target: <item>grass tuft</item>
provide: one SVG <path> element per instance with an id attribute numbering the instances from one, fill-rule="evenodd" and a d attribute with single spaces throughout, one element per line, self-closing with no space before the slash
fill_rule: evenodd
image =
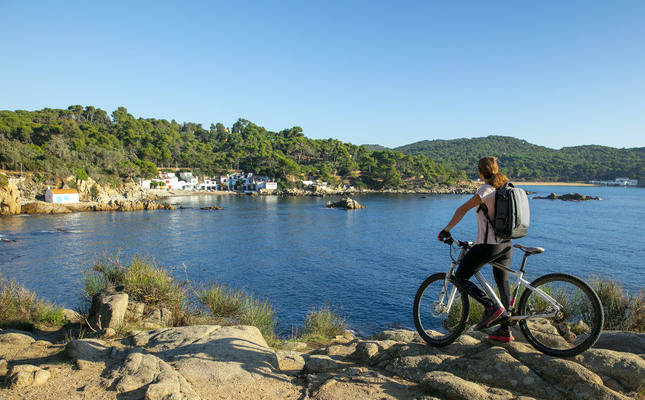
<path id="1" fill-rule="evenodd" d="M 65 320 L 61 307 L 56 306 L 49 302 L 42 299 L 38 299 L 34 293 L 26 289 L 12 280 L 8 280 L 0 275 L 0 327 L 5 328 L 15 328 L 23 330 L 33 331 L 36 324 L 43 324 L 52 326 L 63 325 Z"/>
<path id="2" fill-rule="evenodd" d="M 311 308 L 306 315 L 303 334 L 303 339 L 309 341 L 329 340 L 345 333 L 347 329 L 346 318 L 342 317 L 340 313 L 340 307 L 333 308 L 327 304 Z"/>

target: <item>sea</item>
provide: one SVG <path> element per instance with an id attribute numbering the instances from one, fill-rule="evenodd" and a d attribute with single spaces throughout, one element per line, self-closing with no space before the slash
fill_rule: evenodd
<path id="1" fill-rule="evenodd" d="M 326 202 L 340 197 L 289 197 L 233 195 L 207 195 L 172 197 L 164 200 L 178 209 L 130 212 L 90 212 L 50 215 L 21 215 L 0 218 L 0 274 L 21 284 L 41 297 L 68 308 L 78 309 L 82 292 L 82 276 L 97 261 L 110 257 L 126 263 L 134 256 L 148 256 L 177 279 L 190 282 L 193 287 L 214 283 L 245 290 L 258 299 L 268 300 L 276 310 L 279 332 L 288 333 L 303 325 L 306 313 L 322 306 L 329 306 L 345 318 L 349 327 L 359 335 L 367 335 L 389 328 L 413 328 L 412 305 L 416 289 L 427 276 L 448 269 L 450 261 L 449 247 L 435 239 L 457 207 L 469 199 L 468 195 L 370 194 L 352 196 L 367 208 L 352 210 L 326 208 Z M 529 281 L 547 273 L 560 272 L 572 274 L 587 280 L 602 278 L 618 281 L 627 292 L 636 293 L 644 289 L 645 275 L 642 271 L 645 251 L 645 188 L 589 186 L 519 186 L 530 192 L 531 223 L 528 236 L 514 241 L 523 245 L 544 247 L 545 253 L 529 257 L 526 277 Z M 475 213 L 472 209 L 451 232 L 459 240 L 474 240 L 476 228 Z M 580 193 L 602 199 L 574 202 L 533 198 L 551 194 Z M 516 250 L 512 265 L 519 269 L 521 252 Z M 213 205 L 221 206 L 224 210 L 200 210 Z M 489 267 L 484 267 L 485 276 L 492 281 Z"/>

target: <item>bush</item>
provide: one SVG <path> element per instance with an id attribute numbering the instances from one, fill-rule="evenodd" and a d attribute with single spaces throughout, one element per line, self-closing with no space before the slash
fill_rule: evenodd
<path id="1" fill-rule="evenodd" d="M 109 287 L 114 288 L 119 287 L 135 301 L 142 302 L 151 307 L 164 307 L 175 311 L 175 317 L 185 310 L 180 310 L 186 300 L 186 291 L 183 284 L 177 281 L 168 275 L 167 271 L 156 266 L 154 259 L 135 255 L 127 265 L 122 264 L 118 255 L 114 257 L 104 256 L 104 258 L 95 262 L 91 271 L 84 270 L 83 276 L 84 294 L 83 298 L 84 304 L 88 310 L 94 295 Z"/>
<path id="2" fill-rule="evenodd" d="M 6 175 L 2 174 L 0 174 L 0 187 L 6 186 L 8 183 L 8 179 Z"/>
<path id="3" fill-rule="evenodd" d="M 602 302 L 605 315 L 605 323 L 602 329 L 609 330 L 620 330 L 640 332 L 645 332 L 645 295 L 640 291 L 636 294 L 632 294 L 624 290 L 622 284 L 615 280 L 599 277 L 595 277 L 589 281 Z"/>
<path id="4" fill-rule="evenodd" d="M 35 324 L 42 323 L 49 325 L 61 325 L 65 323 L 65 318 L 62 312 L 62 308 L 54 305 L 42 299 L 38 299 L 34 293 L 26 289 L 12 280 L 10 281 L 0 275 L 0 327 L 10 327 L 27 330 L 33 330 Z"/>
<path id="5" fill-rule="evenodd" d="M 318 308 L 314 307 L 309 310 L 305 317 L 304 332 L 303 339 L 308 340 L 329 340 L 345 333 L 347 329 L 346 320 L 345 318 L 340 316 L 339 307 L 332 309 L 332 307 L 326 304 L 324 304 Z"/>
<path id="6" fill-rule="evenodd" d="M 202 287 L 197 291 L 197 295 L 202 304 L 208 309 L 211 315 L 217 323 L 224 325 L 233 325 L 237 324 L 254 326 L 258 328 L 267 342 L 271 344 L 275 342 L 275 329 L 277 324 L 277 320 L 275 310 L 268 300 L 259 300 L 239 289 L 232 289 L 220 284 L 210 284 L 210 285 Z"/>

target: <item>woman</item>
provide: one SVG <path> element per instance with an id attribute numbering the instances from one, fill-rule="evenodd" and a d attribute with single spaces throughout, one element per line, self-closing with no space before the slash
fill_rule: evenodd
<path id="1" fill-rule="evenodd" d="M 477 234 L 474 246 L 466 253 L 455 274 L 455 284 L 464 290 L 486 308 L 482 321 L 477 325 L 475 329 L 483 329 L 489 326 L 494 322 L 503 317 L 504 311 L 509 308 L 510 288 L 508 272 L 493 267 L 493 274 L 500 293 L 500 299 L 504 307 L 500 307 L 487 296 L 485 292 L 468 279 L 488 263 L 496 262 L 510 268 L 513 249 L 510 240 L 503 240 L 495 236 L 494 230 L 482 209 L 478 208 L 476 217 L 477 221 Z M 456 210 L 451 220 L 437 236 L 440 241 L 450 237 L 450 230 L 461 221 L 464 216 L 469 210 L 482 204 L 486 204 L 490 218 L 494 220 L 495 210 L 495 198 L 496 190 L 502 187 L 509 179 L 499 171 L 496 157 L 484 157 L 478 161 L 478 169 L 480 177 L 485 183 L 474 196 Z M 509 342 L 514 340 L 509 326 L 502 324 L 489 338 L 503 342 Z"/>

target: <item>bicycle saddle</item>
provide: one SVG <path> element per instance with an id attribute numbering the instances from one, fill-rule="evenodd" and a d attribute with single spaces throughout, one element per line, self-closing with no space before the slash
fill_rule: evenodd
<path id="1" fill-rule="evenodd" d="M 540 247 L 529 247 L 517 244 L 514 244 L 513 247 L 518 248 L 523 251 L 524 251 L 528 254 L 537 254 L 541 253 L 545 251 L 546 250 Z"/>

